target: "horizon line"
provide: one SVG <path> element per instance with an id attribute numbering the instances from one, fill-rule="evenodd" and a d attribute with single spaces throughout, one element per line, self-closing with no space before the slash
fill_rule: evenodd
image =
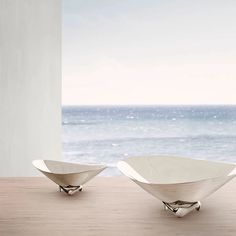
<path id="1" fill-rule="evenodd" d="M 61 104 L 62 108 L 64 106 L 81 106 L 88 106 L 86 107 L 92 106 L 90 107 L 99 106 L 117 106 L 137 106 L 135 107 L 140 106 L 236 106 L 236 104 L 215 104 L 211 103 L 213 104 Z"/>

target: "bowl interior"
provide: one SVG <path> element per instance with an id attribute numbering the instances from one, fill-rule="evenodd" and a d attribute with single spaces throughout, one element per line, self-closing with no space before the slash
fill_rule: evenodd
<path id="1" fill-rule="evenodd" d="M 61 174 L 78 173 L 88 171 L 95 171 L 106 167 L 103 165 L 94 165 L 82 164 L 66 162 L 49 160 L 35 160 L 34 162 L 33 160 L 33 165 L 40 170 L 45 172 L 57 174 Z"/>
<path id="2" fill-rule="evenodd" d="M 236 170 L 234 164 L 223 163 L 210 161 L 189 159 L 189 158 L 170 157 L 166 156 L 155 156 L 150 157 L 136 157 L 128 158 L 120 163 L 118 166 L 122 172 L 130 177 L 140 181 L 145 182 L 161 184 L 168 184 L 179 183 L 192 182 L 212 178 L 224 176 L 228 175 Z"/>

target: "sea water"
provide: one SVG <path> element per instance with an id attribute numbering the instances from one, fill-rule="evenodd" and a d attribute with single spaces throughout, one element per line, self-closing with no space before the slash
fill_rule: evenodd
<path id="1" fill-rule="evenodd" d="M 172 155 L 200 159 L 232 162 L 236 162 L 236 106 L 68 106 L 62 108 L 63 146 L 63 152 L 64 160 L 85 163 L 104 163 L 111 167 L 102 174 L 107 176 L 120 175 L 116 167 L 117 162 L 130 156 L 161 155 Z"/>

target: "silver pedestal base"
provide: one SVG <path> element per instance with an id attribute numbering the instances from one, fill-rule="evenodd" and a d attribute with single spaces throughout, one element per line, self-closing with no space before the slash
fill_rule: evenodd
<path id="1" fill-rule="evenodd" d="M 166 210 L 169 210 L 174 213 L 177 217 L 182 217 L 194 210 L 200 211 L 201 204 L 198 200 L 198 202 L 194 202 L 178 201 L 174 201 L 176 202 L 169 203 L 163 202 L 165 211 Z"/>
<path id="2" fill-rule="evenodd" d="M 70 186 L 70 185 L 65 187 L 59 186 L 59 190 L 61 193 L 61 189 L 62 190 L 68 194 L 68 195 L 72 195 L 77 192 L 80 191 L 82 191 L 83 187 L 81 186 Z"/>

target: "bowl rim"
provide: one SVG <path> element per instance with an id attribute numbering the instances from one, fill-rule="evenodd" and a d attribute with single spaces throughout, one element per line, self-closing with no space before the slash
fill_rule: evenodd
<path id="1" fill-rule="evenodd" d="M 172 185 L 183 185 L 196 183 L 201 182 L 208 180 L 212 180 L 221 178 L 230 177 L 234 178 L 236 176 L 236 163 L 221 161 L 216 161 L 200 159 L 197 159 L 185 157 L 176 156 L 168 155 L 143 155 L 141 156 L 130 156 L 122 160 L 117 163 L 117 168 L 126 176 L 135 182 L 139 182 L 144 184 L 153 185 L 171 186 Z M 228 175 L 221 175 L 214 177 L 205 178 L 193 181 L 176 182 L 170 183 L 161 183 L 145 181 L 139 180 L 128 174 L 123 172 L 119 166 L 123 163 L 125 163 L 129 165 L 130 164 L 126 162 L 126 160 L 138 158 L 147 158 L 167 157 L 172 158 L 177 158 L 190 160 L 197 161 L 204 161 L 214 163 L 222 164 L 226 164 L 231 165 L 235 167 Z M 231 173 L 234 171 L 235 173 Z"/>
<path id="2" fill-rule="evenodd" d="M 107 168 L 107 165 L 103 164 L 92 164 L 88 163 L 88 164 L 74 162 L 68 161 L 62 161 L 46 159 L 36 159 L 32 161 L 32 165 L 38 170 L 41 172 L 44 172 L 49 174 L 62 175 L 63 175 L 80 174 L 88 172 L 91 172 L 101 170 L 101 171 Z M 77 172 L 60 173 L 52 172 L 45 170 L 43 170 L 39 168 L 34 164 L 37 162 L 44 162 L 47 161 L 61 163 L 65 163 L 72 164 L 76 165 L 89 167 L 90 166 L 98 167 L 98 168 L 93 170 L 89 170 Z"/>

